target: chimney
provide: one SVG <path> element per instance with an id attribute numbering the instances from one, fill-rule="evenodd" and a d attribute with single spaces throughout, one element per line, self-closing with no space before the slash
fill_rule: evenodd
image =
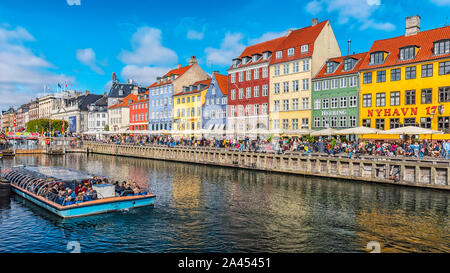
<path id="1" fill-rule="evenodd" d="M 180 65 L 179 63 L 177 67 L 178 69 L 182 67 L 181 63 Z"/>
<path id="2" fill-rule="evenodd" d="M 132 94 L 137 95 L 138 95 L 138 90 L 139 90 L 137 86 L 134 86 L 131 92 Z"/>
<path id="3" fill-rule="evenodd" d="M 293 31 L 293 29 L 288 29 L 286 33 L 286 37 L 290 35 Z"/>
<path id="4" fill-rule="evenodd" d="M 312 26 L 314 26 L 318 24 L 318 18 L 314 18 L 313 20 L 312 18 Z"/>
<path id="5" fill-rule="evenodd" d="M 196 57 L 194 56 L 192 56 L 189 62 L 189 65 L 192 65 L 197 63 Z"/>
<path id="6" fill-rule="evenodd" d="M 348 42 L 348 55 L 351 55 L 351 39 L 349 39 Z"/>
<path id="7" fill-rule="evenodd" d="M 420 23 L 421 17 L 418 15 L 414 15 L 416 16 L 407 17 L 406 20 L 406 29 L 405 36 L 410 36 L 415 35 L 420 32 Z"/>

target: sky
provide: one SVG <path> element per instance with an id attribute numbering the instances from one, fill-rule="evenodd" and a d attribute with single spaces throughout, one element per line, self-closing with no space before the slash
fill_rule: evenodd
<path id="1" fill-rule="evenodd" d="M 405 30 L 405 16 L 421 15 L 421 31 L 444 26 L 449 22 L 450 0 L 405 0 L 401 1 L 385 0 L 251 0 L 203 1 L 99 0 L 16 0 L 12 1 L 0 1 L 0 110 L 5 110 L 11 106 L 17 107 L 47 93 L 59 91 L 58 83 L 71 89 L 101 94 L 110 90 L 112 72 L 116 73 L 122 82 L 132 79 L 143 86 L 149 85 L 178 64 L 186 65 L 191 56 L 196 56 L 201 67 L 208 73 L 215 71 L 225 74 L 232 61 L 247 46 L 284 35 L 288 29 L 299 29 L 310 25 L 313 18 L 323 21 L 329 19 L 343 55 L 348 53 L 347 40 L 352 39 L 351 51 L 358 53 L 368 51 L 373 41 L 403 35 Z"/>

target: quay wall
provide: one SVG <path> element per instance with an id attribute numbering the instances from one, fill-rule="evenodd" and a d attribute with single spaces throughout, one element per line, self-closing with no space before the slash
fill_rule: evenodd
<path id="1" fill-rule="evenodd" d="M 425 159 L 369 157 L 361 157 L 357 159 L 351 159 L 343 157 L 330 157 L 326 155 L 309 156 L 298 154 L 286 154 L 239 152 L 230 150 L 214 148 L 182 147 L 171 148 L 164 146 L 146 146 L 126 145 L 104 144 L 92 142 L 84 142 L 82 147 L 86 152 L 91 153 L 152 159 L 238 168 L 254 170 L 339 179 L 409 186 L 445 190 L 450 190 L 450 161 L 439 159 Z M 396 173 L 398 178 L 393 180 L 392 175 Z"/>

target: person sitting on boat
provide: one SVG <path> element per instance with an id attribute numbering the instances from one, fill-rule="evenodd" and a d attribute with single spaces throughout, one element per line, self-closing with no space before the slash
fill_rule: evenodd
<path id="1" fill-rule="evenodd" d="M 117 181 L 114 183 L 115 187 L 115 191 L 117 196 L 120 196 L 124 189 L 124 188 L 120 182 L 118 181 Z"/>
<path id="2" fill-rule="evenodd" d="M 125 186 L 124 190 L 121 195 L 121 196 L 125 196 L 134 195 L 134 192 L 132 188 L 131 188 L 129 183 L 128 182 Z"/>
<path id="3" fill-rule="evenodd" d="M 74 192 L 69 188 L 67 191 L 64 205 L 71 205 L 75 203 L 76 196 Z"/>
<path id="4" fill-rule="evenodd" d="M 89 186 L 85 194 L 85 201 L 87 201 L 96 200 L 97 198 L 97 192 L 90 186 Z"/>
<path id="5" fill-rule="evenodd" d="M 85 193 L 82 191 L 80 191 L 76 197 L 75 199 L 75 203 L 80 203 L 84 201 L 85 201 Z"/>
<path id="6" fill-rule="evenodd" d="M 81 190 L 82 186 L 82 184 L 78 184 L 75 188 L 75 195 L 78 195 Z"/>
<path id="7" fill-rule="evenodd" d="M 136 195 L 140 194 L 141 190 L 139 186 L 138 186 L 136 182 L 133 182 L 132 185 L 132 187 L 131 187 L 135 195 Z"/>
<path id="8" fill-rule="evenodd" d="M 58 204 L 63 205 L 64 201 L 65 201 L 65 197 L 62 191 L 60 192 L 59 192 L 54 201 L 54 202 Z"/>

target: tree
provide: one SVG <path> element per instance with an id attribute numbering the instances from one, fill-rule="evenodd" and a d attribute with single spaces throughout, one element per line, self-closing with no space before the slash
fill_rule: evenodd
<path id="1" fill-rule="evenodd" d="M 38 119 L 34 120 L 32 120 L 26 123 L 26 131 L 29 132 L 34 132 L 41 133 L 42 131 L 46 132 L 49 131 L 51 125 L 51 131 L 57 132 L 61 132 L 62 130 L 62 120 L 39 119 Z M 67 121 L 66 123 L 65 121 L 64 131 L 67 131 L 68 127 Z"/>
<path id="2" fill-rule="evenodd" d="M 109 131 L 109 126 L 107 123 L 104 128 L 105 131 Z"/>

